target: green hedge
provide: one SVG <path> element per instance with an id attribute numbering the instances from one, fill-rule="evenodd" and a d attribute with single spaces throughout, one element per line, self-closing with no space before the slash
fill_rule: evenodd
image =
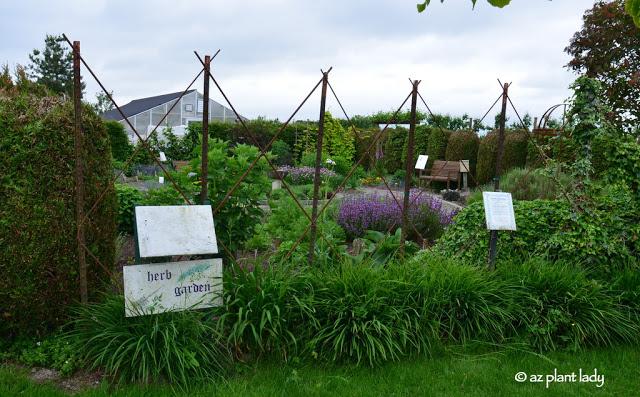
<path id="1" fill-rule="evenodd" d="M 3 94 L 0 98 L 0 225 L 0 285 L 0 305 L 1 309 L 0 334 L 7 335 L 46 332 L 66 322 L 66 307 L 79 300 L 80 293 L 77 269 L 75 165 L 74 146 L 74 115 L 72 103 L 56 97 L 38 97 Z M 102 121 L 88 105 L 83 107 L 85 189 L 85 200 L 87 211 L 104 191 L 113 177 L 110 146 L 107 132 Z M 106 266 L 112 267 L 114 263 L 116 224 L 116 197 L 114 192 L 109 192 L 85 226 L 87 248 Z M 91 295 L 104 287 L 108 277 L 87 252 L 87 268 L 88 290 Z"/>
<path id="2" fill-rule="evenodd" d="M 417 160 L 419 155 L 427 154 L 428 145 L 428 141 L 431 134 L 434 130 L 433 128 L 426 125 L 417 125 L 415 129 L 414 137 L 414 141 L 413 154 L 412 164 L 415 164 Z M 402 154 L 403 169 L 405 169 L 404 166 L 406 159 L 409 135 L 407 134 L 405 137 L 405 143 L 404 145 L 405 149 Z"/>
<path id="3" fill-rule="evenodd" d="M 483 184 L 491 180 L 495 175 L 499 131 L 495 130 L 490 132 L 481 140 L 478 152 L 478 158 L 476 178 L 478 184 Z M 503 149 L 502 166 L 502 173 L 512 168 L 525 166 L 527 157 L 527 147 L 528 137 L 526 131 L 520 130 L 514 131 L 505 131 L 505 137 Z"/>
<path id="4" fill-rule="evenodd" d="M 447 144 L 453 132 L 446 130 L 441 130 L 437 128 L 429 135 L 427 149 L 427 154 L 429 155 L 429 159 L 427 167 L 428 169 L 432 167 L 434 161 L 439 160 L 446 160 Z"/>
<path id="5" fill-rule="evenodd" d="M 405 138 L 408 134 L 408 129 L 401 127 L 387 128 L 387 138 L 384 144 L 384 164 L 387 172 L 391 174 L 395 173 L 398 170 L 403 170 L 405 169 L 402 157 L 406 149 L 405 142 Z"/>
<path id="6" fill-rule="evenodd" d="M 446 158 L 454 161 L 463 160 L 469 160 L 470 164 L 469 168 L 471 173 L 475 178 L 478 152 L 480 144 L 480 140 L 478 136 L 475 132 L 467 130 L 460 130 L 452 133 L 449 139 L 449 144 L 446 150 Z M 469 181 L 473 180 L 470 176 Z"/>

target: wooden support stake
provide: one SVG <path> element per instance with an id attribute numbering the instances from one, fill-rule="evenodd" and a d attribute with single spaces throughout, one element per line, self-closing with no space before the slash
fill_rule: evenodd
<path id="1" fill-rule="evenodd" d="M 81 61 L 80 56 L 80 41 L 74 41 L 73 46 L 74 98 L 74 107 L 75 161 L 76 209 L 78 255 L 79 271 L 80 297 L 81 303 L 88 303 L 86 260 L 84 247 L 85 245 L 85 238 L 84 227 L 81 225 L 84 218 L 84 180 L 83 157 L 83 147 L 82 142 L 83 138 L 82 127 L 82 92 L 80 66 Z"/>

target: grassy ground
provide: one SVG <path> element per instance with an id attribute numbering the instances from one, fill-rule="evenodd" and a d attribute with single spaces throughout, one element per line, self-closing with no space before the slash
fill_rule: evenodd
<path id="1" fill-rule="evenodd" d="M 417 359 L 387 364 L 377 368 L 336 366 L 328 367 L 305 364 L 284 365 L 273 363 L 264 363 L 240 366 L 238 375 L 226 381 L 197 387 L 186 392 L 175 391 L 168 387 L 132 386 L 117 388 L 102 387 L 83 391 L 77 396 L 164 396 L 177 395 L 200 396 L 429 396 L 437 395 L 456 396 L 476 395 L 507 396 L 576 396 L 589 395 L 628 396 L 636 394 L 640 387 L 640 347 L 615 347 L 572 353 L 549 353 L 543 356 L 514 350 L 501 350 L 497 352 L 479 353 L 457 349 L 441 351 L 430 359 Z M 0 396 L 65 396 L 66 394 L 50 384 L 37 384 L 29 380 L 29 370 L 0 365 Z M 579 380 L 580 369 L 583 375 L 597 375 L 602 378 L 588 382 Z M 568 375 L 563 383 L 550 381 L 555 375 Z M 521 371 L 527 375 L 525 382 L 517 382 L 515 378 Z M 540 382 L 530 382 L 533 374 L 541 375 Z M 575 380 L 570 376 L 576 374 Z"/>

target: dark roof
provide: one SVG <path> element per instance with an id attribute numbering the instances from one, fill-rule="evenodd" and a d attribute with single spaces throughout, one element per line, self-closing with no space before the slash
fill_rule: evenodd
<path id="1" fill-rule="evenodd" d="M 143 112 L 155 107 L 179 98 L 183 92 L 178 92 L 140 99 L 134 100 L 125 105 L 120 107 L 127 119 L 132 116 Z M 101 114 L 101 117 L 106 120 L 114 120 L 119 121 L 124 119 L 117 108 Z M 190 93 L 196 90 L 191 90 L 186 93 Z"/>

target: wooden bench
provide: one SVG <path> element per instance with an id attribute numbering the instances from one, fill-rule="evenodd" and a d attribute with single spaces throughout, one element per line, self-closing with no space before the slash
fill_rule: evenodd
<path id="1" fill-rule="evenodd" d="M 422 181 L 426 181 L 447 182 L 447 190 L 450 190 L 450 182 L 452 181 L 457 182 L 458 190 L 460 186 L 460 161 L 434 161 L 432 168 L 425 170 L 419 170 L 419 186 L 422 187 Z"/>

